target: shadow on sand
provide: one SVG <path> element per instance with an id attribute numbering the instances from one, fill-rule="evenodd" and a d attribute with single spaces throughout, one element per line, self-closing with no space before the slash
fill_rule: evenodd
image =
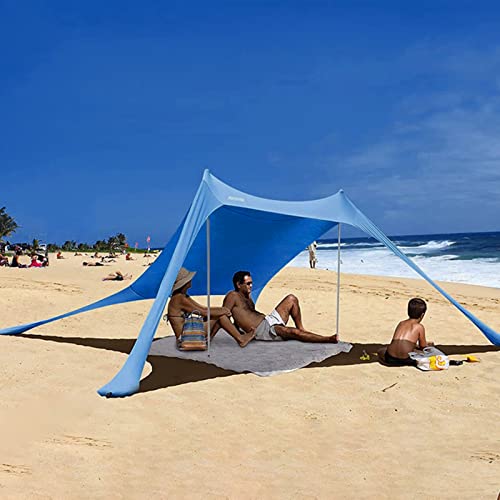
<path id="1" fill-rule="evenodd" d="M 139 392 L 147 392 L 193 382 L 234 375 L 236 372 L 219 368 L 213 365 L 196 361 L 153 355 L 149 355 L 147 361 L 152 365 L 152 371 L 145 379 L 141 380 Z M 136 339 L 113 339 L 68 337 L 28 334 L 21 334 L 16 337 L 28 338 L 59 343 L 77 345 L 129 354 Z M 386 344 L 377 343 L 352 343 L 353 347 L 349 353 L 342 353 L 318 363 L 312 363 L 305 368 L 327 367 L 364 364 L 378 362 L 376 352 Z M 438 348 L 449 355 L 465 355 L 500 351 L 500 347 L 492 345 L 439 345 Z M 370 355 L 370 360 L 361 360 L 364 351 Z"/>

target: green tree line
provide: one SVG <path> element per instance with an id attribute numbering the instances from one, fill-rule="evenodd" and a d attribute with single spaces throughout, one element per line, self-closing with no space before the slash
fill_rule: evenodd
<path id="1" fill-rule="evenodd" d="M 48 251 L 51 252 L 60 250 L 65 251 L 78 251 L 82 252 L 89 251 L 95 251 L 102 252 L 107 251 L 111 253 L 118 252 L 128 247 L 126 235 L 122 233 L 118 233 L 115 235 L 111 236 L 106 240 L 97 240 L 93 245 L 85 242 L 78 242 L 74 240 L 67 240 L 61 246 L 54 243 L 47 244 Z"/>
<path id="2" fill-rule="evenodd" d="M 47 250 L 50 252 L 61 250 L 66 251 L 96 251 L 101 252 L 106 251 L 111 252 L 117 252 L 128 247 L 126 235 L 120 232 L 115 235 L 111 236 L 106 240 L 98 240 L 93 244 L 82 242 L 78 242 L 74 240 L 67 240 L 61 246 L 54 243 L 47 244 Z M 0 241 L 5 243 L 4 239 L 14 233 L 20 227 L 13 218 L 6 211 L 6 207 L 0 208 Z M 32 241 L 31 248 L 35 251 L 39 249 L 40 244 L 39 240 L 35 239 Z"/>

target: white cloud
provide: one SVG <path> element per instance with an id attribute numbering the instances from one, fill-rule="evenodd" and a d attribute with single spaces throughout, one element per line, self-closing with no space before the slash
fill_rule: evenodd
<path id="1" fill-rule="evenodd" d="M 435 56 L 429 61 L 430 48 L 422 46 L 405 52 L 412 64 L 411 75 L 425 74 L 445 76 L 449 84 L 440 90 L 435 89 L 414 91 L 402 97 L 396 106 L 396 118 L 391 128 L 383 134 L 379 140 L 359 150 L 342 155 L 337 154 L 318 160 L 331 184 L 321 186 L 322 191 L 339 187 L 339 180 L 354 201 L 361 200 L 360 206 L 374 208 L 376 217 L 392 231 L 398 231 L 401 223 L 413 213 L 419 213 L 423 219 L 419 231 L 444 230 L 487 230 L 498 229 L 498 214 L 500 210 L 500 92 L 497 75 L 500 69 L 500 48 L 495 47 L 488 51 L 457 50 L 454 54 L 449 47 L 432 51 L 440 54 L 438 65 Z"/>

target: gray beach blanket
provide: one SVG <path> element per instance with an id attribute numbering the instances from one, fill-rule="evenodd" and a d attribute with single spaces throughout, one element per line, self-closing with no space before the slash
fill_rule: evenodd
<path id="1" fill-rule="evenodd" d="M 337 344 L 319 343 L 307 343 L 296 341 L 252 341 L 243 349 L 238 346 L 234 340 L 225 332 L 221 331 L 211 340 L 210 358 L 207 351 L 179 351 L 176 347 L 175 336 L 170 336 L 154 340 L 149 355 L 172 357 L 199 361 L 215 365 L 221 368 L 238 372 L 251 372 L 261 376 L 269 376 L 296 370 L 315 362 L 319 362 L 343 352 L 348 353 L 353 345 L 342 341 Z"/>

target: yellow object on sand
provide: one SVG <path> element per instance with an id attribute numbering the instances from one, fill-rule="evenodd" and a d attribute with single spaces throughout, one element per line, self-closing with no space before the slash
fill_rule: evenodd
<path id="1" fill-rule="evenodd" d="M 473 355 L 467 355 L 466 357 L 466 361 L 469 362 L 480 362 L 480 359 L 477 357 Z"/>
<path id="2" fill-rule="evenodd" d="M 365 361 L 371 360 L 370 359 L 370 355 L 365 351 L 367 350 L 363 350 L 363 353 L 361 357 L 360 355 L 360 360 Z"/>

